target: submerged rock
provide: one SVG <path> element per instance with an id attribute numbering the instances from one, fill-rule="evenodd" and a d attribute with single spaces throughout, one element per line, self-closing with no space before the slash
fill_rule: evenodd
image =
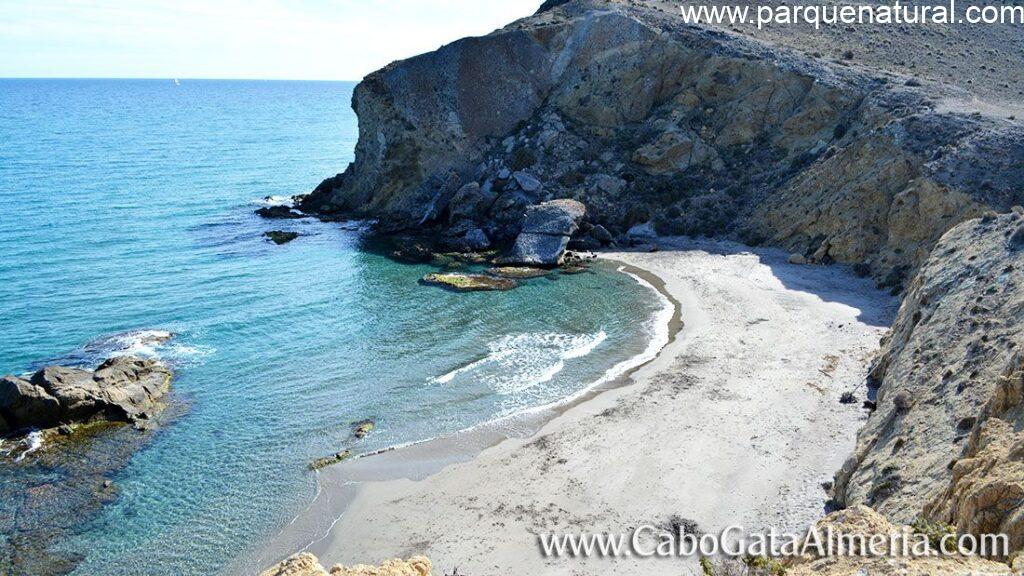
<path id="1" fill-rule="evenodd" d="M 136 422 L 147 419 L 162 407 L 158 400 L 168 391 L 172 373 L 166 366 L 154 360 L 125 356 L 108 359 L 94 371 L 58 366 L 47 367 L 38 371 L 28 380 L 13 376 L 6 376 L 0 379 L 0 415 L 11 430 L 27 428 L 50 428 L 63 424 L 102 420 L 118 422 Z"/>
<path id="2" fill-rule="evenodd" d="M 299 234 L 295 232 L 275 230 L 275 231 L 264 232 L 264 236 L 279 246 L 290 242 L 298 238 Z"/>
<path id="3" fill-rule="evenodd" d="M 410 264 L 419 264 L 431 262 L 435 256 L 431 249 L 418 242 L 409 240 L 402 245 L 390 252 L 390 257 L 394 260 L 398 262 Z"/>
<path id="4" fill-rule="evenodd" d="M 351 458 L 352 454 L 350 450 L 345 450 L 330 456 L 316 459 L 310 463 L 309 468 L 310 470 L 315 471 L 340 463 Z"/>
<path id="5" fill-rule="evenodd" d="M 374 421 L 369 419 L 354 423 L 352 433 L 355 438 L 359 439 L 363 439 L 375 429 L 376 425 Z"/>
<path id="6" fill-rule="evenodd" d="M 423 278 L 422 282 L 426 284 L 435 285 L 462 292 L 479 291 L 507 291 L 515 288 L 519 285 L 515 280 L 504 278 L 497 278 L 492 276 L 476 274 L 456 274 L 452 273 L 440 274 L 429 274 Z"/>
<path id="7" fill-rule="evenodd" d="M 523 279 L 535 278 L 545 276 L 552 272 L 547 269 L 527 267 L 503 266 L 488 269 L 487 273 L 493 276 L 502 278 Z"/>

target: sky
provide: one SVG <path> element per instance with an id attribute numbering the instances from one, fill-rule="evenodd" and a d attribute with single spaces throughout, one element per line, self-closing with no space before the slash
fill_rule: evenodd
<path id="1" fill-rule="evenodd" d="M 0 77 L 179 78 L 215 78 L 357 80 L 392 61 L 429 51 L 464 36 L 482 35 L 535 11 L 542 0 L 7 0 L 0 0 Z"/>

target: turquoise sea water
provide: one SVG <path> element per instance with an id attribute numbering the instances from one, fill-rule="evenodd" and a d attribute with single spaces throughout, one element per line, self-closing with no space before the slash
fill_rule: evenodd
<path id="1" fill-rule="evenodd" d="M 433 267 L 402 265 L 361 249 L 361 227 L 312 221 L 267 222 L 252 215 L 261 198 L 303 193 L 350 162 L 357 134 L 349 83 L 65 80 L 0 80 L 0 372 L 21 374 L 50 361 L 95 363 L 107 354 L 125 351 L 158 355 L 177 368 L 172 397 L 185 413 L 163 429 L 114 477 L 119 496 L 94 516 L 67 510 L 69 531 L 56 546 L 81 558 L 75 574 L 168 574 L 214 574 L 235 558 L 258 549 L 313 497 L 317 477 L 305 469 L 308 461 L 348 446 L 351 422 L 374 417 L 379 428 L 355 448 L 366 451 L 442 435 L 572 395 L 648 349 L 662 301 L 646 286 L 606 265 L 589 274 L 538 279 L 513 292 L 459 295 L 416 284 Z M 262 233 L 280 227 L 305 234 L 285 247 L 264 241 Z M 0 481 L 35 481 L 30 468 L 0 469 Z M 178 333 L 166 346 L 147 345 L 146 330 Z M 50 470 L 43 483 L 61 480 Z"/>

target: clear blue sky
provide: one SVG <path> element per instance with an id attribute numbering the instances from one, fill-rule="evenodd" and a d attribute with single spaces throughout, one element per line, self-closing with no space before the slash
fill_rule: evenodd
<path id="1" fill-rule="evenodd" d="M 428 51 L 463 36 L 483 34 L 537 10 L 540 0 L 0 0 L 0 77 L 54 77 L 328 79 L 356 80 L 393 60 Z"/>

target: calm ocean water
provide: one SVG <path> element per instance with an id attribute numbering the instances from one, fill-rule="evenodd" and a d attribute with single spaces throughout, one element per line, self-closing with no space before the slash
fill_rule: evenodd
<path id="1" fill-rule="evenodd" d="M 348 446 L 351 422 L 374 417 L 379 429 L 356 447 L 360 452 L 438 436 L 569 396 L 647 349 L 660 301 L 650 289 L 609 267 L 589 274 L 535 280 L 514 292 L 460 295 L 417 285 L 417 279 L 434 268 L 398 264 L 360 249 L 360 231 L 309 220 L 282 223 L 263 221 L 251 214 L 262 197 L 303 193 L 350 162 L 357 135 L 356 119 L 349 106 L 353 84 L 303 82 L 0 80 L 0 372 L 21 374 L 48 361 L 96 362 L 115 348 L 157 354 L 175 366 L 174 398 L 185 414 L 159 432 L 113 479 L 120 494 L 98 514 L 81 518 L 68 509 L 70 531 L 56 546 L 83 558 L 75 574 L 155 574 L 215 574 L 233 559 L 258 549 L 313 497 L 316 481 L 306 463 Z M 273 246 L 260 235 L 278 227 L 306 234 L 287 246 Z M 144 329 L 177 332 L 173 342 L 154 349 L 143 344 Z M 34 479 L 33 472 L 0 468 L 0 481 Z M 61 481 L 51 472 L 38 483 Z"/>

